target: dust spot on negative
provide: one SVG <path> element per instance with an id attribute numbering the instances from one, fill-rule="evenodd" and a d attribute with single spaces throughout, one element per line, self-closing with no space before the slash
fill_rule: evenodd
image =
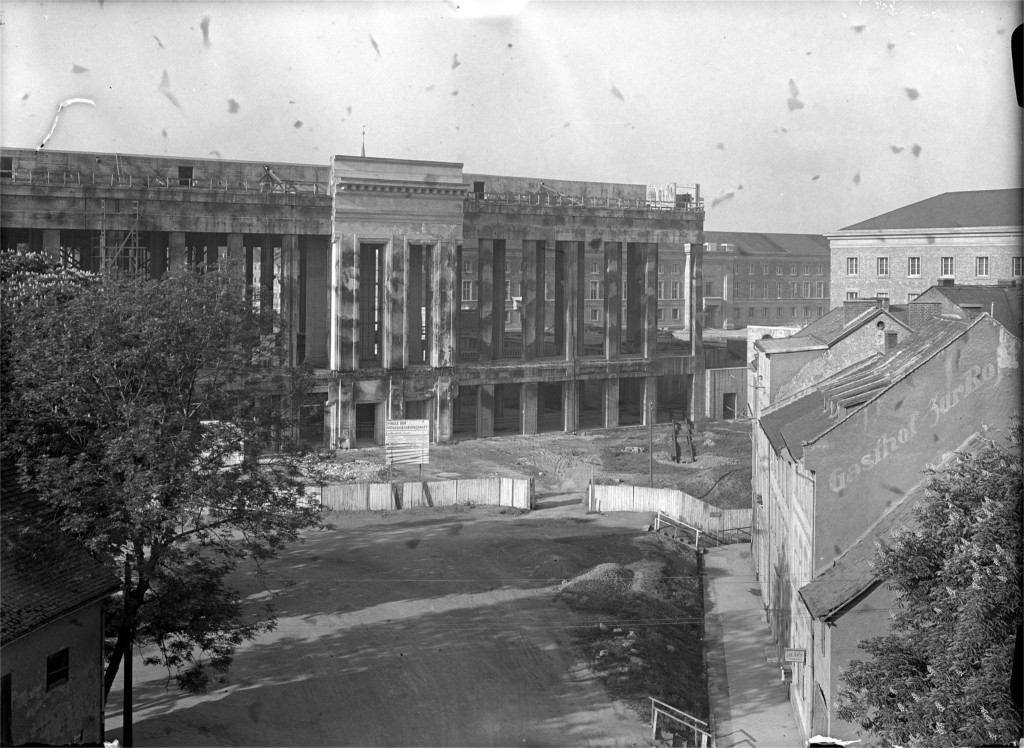
<path id="1" fill-rule="evenodd" d="M 896 411 L 900 409 L 904 401 L 905 400 L 901 399 L 895 403 L 892 410 Z"/>
<path id="2" fill-rule="evenodd" d="M 819 179 L 820 179 L 820 175 L 815 175 L 812 179 L 811 181 L 815 181 Z"/>
<path id="3" fill-rule="evenodd" d="M 209 36 L 210 16 L 204 16 L 200 22 L 200 26 L 203 36 L 203 42 L 204 46 L 209 46 Z"/>
<path id="4" fill-rule="evenodd" d="M 725 151 L 725 148 L 724 143 L 720 142 L 715 146 L 716 149 Z"/>
<path id="5" fill-rule="evenodd" d="M 891 144 L 890 149 L 894 154 L 898 154 L 902 152 L 905 148 L 902 146 L 892 145 Z"/>
<path id="6" fill-rule="evenodd" d="M 21 99 L 23 101 L 27 99 L 28 99 L 30 94 L 27 92 L 22 95 Z"/>
<path id="7" fill-rule="evenodd" d="M 457 96 L 459 92 L 458 90 L 453 90 L 451 93 L 452 96 Z"/>
<path id="8" fill-rule="evenodd" d="M 88 69 L 84 67 L 77 64 L 73 64 L 71 71 L 74 74 L 80 74 L 88 72 Z"/>
<path id="9" fill-rule="evenodd" d="M 369 37 L 370 42 L 375 52 L 377 53 L 378 57 L 381 57 L 381 53 L 378 45 L 371 33 Z"/>
<path id="10" fill-rule="evenodd" d="M 911 101 L 913 101 L 919 98 L 920 94 L 918 90 L 910 87 L 906 87 L 905 90 L 906 94 Z"/>
<path id="11" fill-rule="evenodd" d="M 889 42 L 887 45 L 887 49 L 891 52 L 895 47 L 895 43 Z"/>
<path id="12" fill-rule="evenodd" d="M 405 541 L 405 545 L 410 549 L 414 549 L 420 544 L 421 540 L 419 539 L 412 539 Z"/>
<path id="13" fill-rule="evenodd" d="M 458 59 L 458 55 L 456 52 L 453 56 L 453 61 L 451 66 L 453 70 L 461 64 Z"/>
<path id="14" fill-rule="evenodd" d="M 912 154 L 916 157 L 920 157 L 919 156 L 922 150 L 921 146 L 917 144 L 914 144 L 911 150 Z"/>
<path id="15" fill-rule="evenodd" d="M 233 99 L 228 99 L 228 109 L 229 113 L 236 113 L 240 110 L 240 106 L 237 101 Z M 293 101 L 289 103 L 294 103 Z"/>
<path id="16" fill-rule="evenodd" d="M 852 27 L 851 27 L 854 32 L 859 34 L 860 33 L 866 28 L 866 25 L 862 24 L 860 25 L 856 25 Z"/>
<path id="17" fill-rule="evenodd" d="M 859 186 L 859 185 L 861 181 L 861 176 L 859 171 L 853 178 L 853 180 L 854 184 Z"/>
<path id="18" fill-rule="evenodd" d="M 624 101 L 624 97 L 620 90 L 613 84 L 611 88 L 611 94 L 620 100 Z"/>
<path id="19" fill-rule="evenodd" d="M 297 129 L 301 128 L 303 126 L 303 122 L 301 120 L 297 120 L 294 124 L 293 127 Z"/>

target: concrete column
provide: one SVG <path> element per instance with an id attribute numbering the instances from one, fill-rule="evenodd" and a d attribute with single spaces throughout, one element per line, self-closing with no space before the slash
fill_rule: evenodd
<path id="1" fill-rule="evenodd" d="M 274 247 L 275 237 L 265 234 L 260 250 L 260 276 L 258 280 L 260 289 L 260 308 L 265 311 L 273 309 L 274 297 L 273 289 L 274 275 Z"/>
<path id="2" fill-rule="evenodd" d="M 553 318 L 555 351 L 564 351 L 565 343 L 566 316 L 565 312 L 566 296 L 566 263 L 564 252 L 558 250 L 558 242 L 552 239 L 546 242 L 546 246 L 553 255 L 554 267 L 554 311 Z"/>
<path id="3" fill-rule="evenodd" d="M 691 274 L 691 244 L 687 243 L 685 247 L 684 274 L 683 286 L 684 302 L 683 313 L 684 317 L 683 322 L 684 325 L 689 331 L 692 317 L 691 314 L 692 279 Z"/>
<path id="4" fill-rule="evenodd" d="M 227 260 L 231 265 L 234 272 L 244 274 L 245 252 L 243 241 L 243 235 L 240 233 L 229 233 L 227 236 Z"/>
<path id="5" fill-rule="evenodd" d="M 293 366 L 298 365 L 298 338 L 301 314 L 300 309 L 301 294 L 300 287 L 300 254 L 296 234 L 283 235 L 281 258 L 281 312 L 284 329 L 287 335 L 288 363 Z"/>
<path id="6" fill-rule="evenodd" d="M 405 395 L 404 382 L 400 376 L 389 376 L 387 383 L 388 391 L 387 400 L 385 404 L 385 416 L 386 420 L 401 420 L 405 418 Z"/>
<path id="7" fill-rule="evenodd" d="M 150 263 L 150 269 L 149 278 L 156 280 L 161 278 L 166 271 L 168 259 L 168 254 L 166 242 L 166 233 L 154 231 L 149 233 Z"/>
<path id="8" fill-rule="evenodd" d="M 579 418 L 578 419 L 579 407 L 579 381 L 574 379 L 570 379 L 563 382 L 563 389 L 562 406 L 565 432 L 574 432 L 578 430 Z"/>
<path id="9" fill-rule="evenodd" d="M 644 389 L 643 398 L 644 414 L 643 425 L 649 425 L 652 423 L 657 423 L 657 418 L 656 414 L 657 408 L 657 377 L 651 376 L 644 378 Z M 653 409 L 651 406 L 652 402 L 654 405 Z"/>
<path id="10" fill-rule="evenodd" d="M 538 433 L 539 382 L 526 382 L 521 385 L 520 401 L 522 418 L 521 427 L 522 434 L 529 435 Z"/>
<path id="11" fill-rule="evenodd" d="M 52 258 L 59 261 L 61 257 L 61 233 L 59 229 L 42 229 L 42 235 L 43 251 Z"/>
<path id="12" fill-rule="evenodd" d="M 506 241 L 502 240 L 494 240 L 493 251 L 493 270 L 494 274 L 492 287 L 494 296 L 492 321 L 493 319 L 492 350 L 494 359 L 504 358 L 505 311 L 506 297 L 505 290 L 506 268 Z"/>
<path id="13" fill-rule="evenodd" d="M 544 243 L 532 240 L 524 240 L 522 255 L 522 360 L 535 360 L 543 356 L 544 290 Z"/>
<path id="14" fill-rule="evenodd" d="M 383 401 L 375 404 L 374 437 L 374 444 L 378 446 L 384 446 L 386 438 L 386 429 L 385 424 L 388 418 L 389 401 Z"/>
<path id="15" fill-rule="evenodd" d="M 495 385 L 491 384 L 478 385 L 477 392 L 477 406 L 476 410 L 477 420 L 477 438 L 493 437 L 494 433 L 494 405 Z"/>
<path id="16" fill-rule="evenodd" d="M 620 380 L 616 378 L 610 378 L 603 381 L 603 423 L 605 428 L 618 428 L 619 422 Z"/>
<path id="17" fill-rule="evenodd" d="M 355 415 L 354 394 L 352 386 L 342 382 L 333 381 L 328 384 L 328 398 L 325 413 L 325 441 L 329 449 L 334 450 L 341 448 L 342 442 L 347 436 L 350 446 L 355 443 Z"/>
<path id="18" fill-rule="evenodd" d="M 185 232 L 169 232 L 169 272 L 173 273 L 182 271 L 186 268 L 187 262 L 187 254 L 186 237 Z M 105 256 L 102 247 L 101 249 L 101 257 Z"/>
<path id="19" fill-rule="evenodd" d="M 424 256 L 428 251 L 421 245 L 409 245 L 408 256 L 407 289 L 407 318 L 406 329 L 407 337 L 408 365 L 422 365 L 424 361 L 424 343 L 422 335 L 423 317 L 423 310 L 426 301 L 424 291 Z"/>
<path id="20" fill-rule="evenodd" d="M 557 247 L 564 262 L 564 297 L 565 301 L 564 316 L 564 358 L 568 361 L 573 361 L 582 354 L 582 339 L 584 307 L 582 300 L 584 289 L 583 275 L 585 271 L 582 241 L 558 242 Z"/>
<path id="21" fill-rule="evenodd" d="M 699 357 L 703 369 L 703 351 L 702 340 L 703 318 L 703 276 L 702 272 L 703 260 L 703 234 L 699 234 L 698 241 L 691 245 L 692 267 L 691 312 L 691 351 L 693 356 Z M 701 380 L 704 376 L 694 377 Z"/>
<path id="22" fill-rule="evenodd" d="M 331 369 L 337 371 L 356 371 L 359 366 L 359 303 L 359 252 L 353 234 L 335 235 L 331 245 L 331 276 L 329 362 Z M 372 287 L 368 292 L 373 293 Z"/>
<path id="23" fill-rule="evenodd" d="M 462 311 L 462 284 L 463 246 L 459 243 L 455 248 L 455 263 L 452 280 L 452 293 L 451 297 L 452 313 L 452 325 L 451 329 L 452 343 L 451 357 L 452 365 L 456 364 L 461 349 Z"/>
<path id="24" fill-rule="evenodd" d="M 644 289 L 644 272 L 643 245 L 636 243 L 628 243 L 626 257 L 626 280 L 625 284 L 626 308 L 626 350 L 633 355 L 642 352 L 644 321 L 643 309 Z"/>
<path id="25" fill-rule="evenodd" d="M 447 376 L 439 376 L 436 386 L 434 404 L 435 408 L 434 437 L 436 442 L 442 443 L 451 442 L 453 431 L 453 412 L 451 379 Z"/>
<path id="26" fill-rule="evenodd" d="M 621 306 L 622 246 L 621 242 L 604 242 L 604 263 L 605 267 L 604 282 L 604 327 L 605 335 L 604 346 L 606 359 L 614 359 L 619 357 L 620 351 L 621 325 Z"/>
<path id="27" fill-rule="evenodd" d="M 394 236 L 384 249 L 384 284 L 382 346 L 382 366 L 386 369 L 404 369 L 406 365 L 406 331 L 407 321 L 405 316 L 408 264 L 407 240 L 401 236 Z"/>
<path id="28" fill-rule="evenodd" d="M 479 362 L 486 362 L 500 357 L 500 352 L 495 356 L 494 326 L 495 306 L 494 271 L 495 256 L 494 249 L 495 240 L 480 238 L 478 242 L 478 259 L 477 264 L 478 280 L 477 299 L 478 321 L 478 339 Z"/>
<path id="29" fill-rule="evenodd" d="M 643 307 L 644 321 L 643 356 L 647 358 L 655 358 L 657 351 L 657 316 L 658 302 L 657 298 L 658 284 L 658 245 L 654 243 L 646 243 L 644 247 L 644 303 Z"/>
<path id="30" fill-rule="evenodd" d="M 442 242 L 432 248 L 430 255 L 430 326 L 428 330 L 429 356 L 430 365 L 435 368 L 452 367 L 455 360 L 455 348 L 460 272 L 460 267 L 455 244 L 451 242 Z"/>

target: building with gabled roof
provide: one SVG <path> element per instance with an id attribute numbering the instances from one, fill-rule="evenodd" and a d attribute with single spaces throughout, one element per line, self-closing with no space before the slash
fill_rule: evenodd
<path id="1" fill-rule="evenodd" d="M 883 297 L 900 304 L 911 301 L 931 286 L 940 284 L 985 285 L 1024 280 L 1024 250 L 1022 246 L 1024 191 L 1016 189 L 949 192 L 911 204 L 846 227 L 828 235 L 831 258 L 831 306 L 835 307 L 852 298 Z"/>
<path id="2" fill-rule="evenodd" d="M 865 736 L 837 732 L 829 723 L 832 674 L 819 672 L 812 653 L 827 643 L 826 620 L 814 617 L 799 592 L 806 586 L 815 611 L 829 610 L 829 571 L 915 490 L 926 471 L 985 430 L 995 433 L 1009 425 L 1020 396 L 1021 341 L 986 312 L 973 318 L 932 317 L 896 343 L 806 386 L 786 400 L 778 400 L 764 409 L 754 428 L 754 525 L 752 549 L 767 616 L 778 648 L 792 651 L 791 697 L 795 717 L 806 737 L 816 732 L 849 739 Z M 858 631 L 860 639 L 874 634 Z"/>
<path id="3" fill-rule="evenodd" d="M 57 530 L 53 510 L 18 483 L 15 466 L 4 465 L 0 479 L 3 494 L 0 506 L 0 667 L 2 671 L 2 745 L 40 744 L 65 745 L 101 743 L 103 736 L 104 686 L 103 601 L 121 586 L 115 575 L 91 556 L 85 548 Z"/>

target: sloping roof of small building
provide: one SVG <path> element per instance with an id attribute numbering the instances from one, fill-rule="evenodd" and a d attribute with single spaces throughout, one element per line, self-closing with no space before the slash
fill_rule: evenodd
<path id="1" fill-rule="evenodd" d="M 812 616 L 817 619 L 827 619 L 839 614 L 850 603 L 880 580 L 874 570 L 873 563 L 878 546 L 891 544 L 896 533 L 902 530 L 914 531 L 920 526 L 914 507 L 926 499 L 931 477 L 926 477 L 917 483 L 845 552 L 837 558 L 834 564 L 798 591 Z M 983 443 L 981 433 L 973 435 L 959 450 L 945 455 L 937 468 L 941 469 L 953 462 L 958 453 L 968 452 L 978 449 Z"/>
<path id="2" fill-rule="evenodd" d="M 898 230 L 1020 226 L 1024 223 L 1023 190 L 1018 188 L 1014 189 L 948 192 L 888 212 L 843 228 L 839 231 Z"/>
<path id="3" fill-rule="evenodd" d="M 0 472 L 0 489 L 2 493 L 0 504 L 0 628 L 0 643 L 6 644 L 84 605 L 101 599 L 119 589 L 120 583 L 112 572 L 92 557 L 84 547 L 56 529 L 54 511 L 32 492 L 25 489 L 18 483 L 16 466 L 5 464 Z"/>
<path id="4" fill-rule="evenodd" d="M 923 483 L 909 493 L 886 514 L 875 523 L 862 538 L 836 560 L 834 564 L 798 591 L 814 619 L 827 619 L 880 580 L 872 567 L 878 545 L 891 543 L 895 532 L 905 529 L 915 530 L 918 525 L 913 507 L 924 496 L 925 490 Z"/>
<path id="5" fill-rule="evenodd" d="M 803 449 L 801 443 L 811 436 L 819 433 L 830 425 L 830 420 L 824 408 L 821 393 L 814 391 L 761 417 L 760 424 L 775 452 L 780 453 L 785 447 L 795 459 L 800 459 Z"/>
<path id="6" fill-rule="evenodd" d="M 992 286 L 954 285 L 952 286 L 933 286 L 925 291 L 921 296 L 931 292 L 940 294 L 969 313 L 974 312 L 978 314 L 987 312 L 998 322 L 1018 338 L 1022 338 L 1022 322 L 1024 322 L 1024 286 Z"/>
<path id="7" fill-rule="evenodd" d="M 737 255 L 818 255 L 824 260 L 830 259 L 829 243 L 825 236 L 814 234 L 764 233 L 704 231 L 704 238 L 707 243 L 734 245 Z"/>

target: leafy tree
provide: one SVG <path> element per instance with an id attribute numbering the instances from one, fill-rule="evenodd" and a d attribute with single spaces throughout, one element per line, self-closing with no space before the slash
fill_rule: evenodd
<path id="1" fill-rule="evenodd" d="M 842 676 L 846 684 L 838 697 L 838 717 L 858 724 L 891 744 L 907 746 L 949 746 L 1015 744 L 1021 733 L 1021 721 L 1009 693 L 1015 634 L 1021 620 L 1022 495 L 1021 424 L 1015 425 L 1012 450 L 988 441 L 979 449 L 959 455 L 950 467 L 932 477 L 927 500 L 915 508 L 918 529 L 901 532 L 890 547 L 879 547 L 875 564 L 877 574 L 897 595 L 890 634 L 860 642 L 859 647 L 872 658 L 852 661 Z"/>
<path id="2" fill-rule="evenodd" d="M 162 663 L 183 688 L 199 692 L 229 667 L 238 645 L 275 626 L 271 608 L 246 616 L 240 595 L 225 582 L 242 560 L 267 560 L 306 528 L 322 527 L 317 507 L 308 501 L 295 461 L 286 452 L 267 455 L 288 442 L 288 414 L 305 381 L 302 372 L 284 368 L 273 315 L 256 309 L 237 273 L 230 270 L 169 275 L 158 281 L 114 277 L 53 279 L 64 272 L 43 260 L 6 255 L 0 263 L 3 322 L 3 458 L 18 460 L 23 480 L 53 507 L 61 525 L 126 579 L 126 598 L 114 607 L 120 632 L 109 656 L 105 679 L 107 693 L 131 644 L 156 644 L 150 664 Z"/>

